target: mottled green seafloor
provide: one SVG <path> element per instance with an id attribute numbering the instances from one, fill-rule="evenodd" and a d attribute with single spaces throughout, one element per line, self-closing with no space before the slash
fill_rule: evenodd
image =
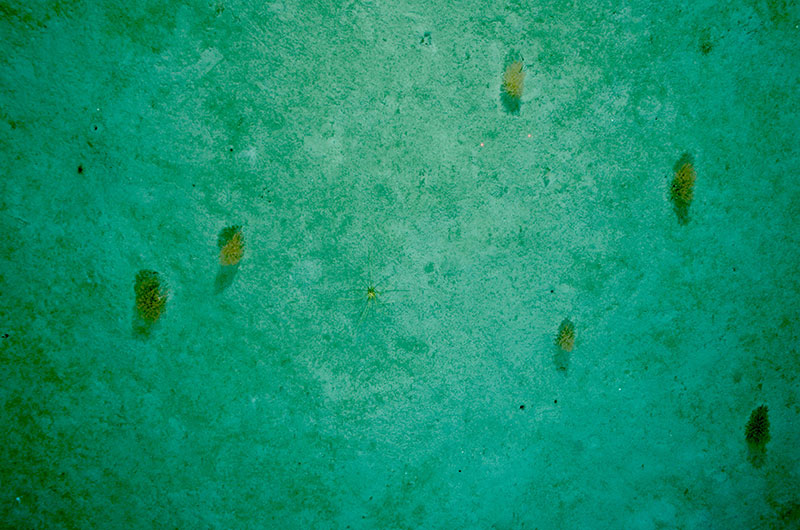
<path id="1" fill-rule="evenodd" d="M 539 529 L 793 528 L 800 523 L 800 406 L 798 402 L 800 122 L 800 15 L 796 1 L 652 2 L 280 1 L 0 1 L 0 375 L 0 522 L 14 528 Z M 148 336 L 135 332 L 133 280 L 140 269 L 156 269 L 170 288 L 166 312 Z M 247 253 L 228 288 L 215 295 L 218 233 L 231 224 L 243 224 Z M 688 225 L 679 225 L 668 198 L 673 165 L 684 152 L 694 156 L 697 182 Z M 749 458 L 743 431 L 752 409 L 767 404 L 772 435 L 762 462 Z M 519 115 L 502 107 L 499 83 L 509 59 L 524 57 L 527 75 Z M 577 341 L 566 371 L 558 371 L 554 337 L 564 317 L 575 322 Z M 371 279 L 391 292 L 360 321 L 363 301 L 352 301 Z"/>

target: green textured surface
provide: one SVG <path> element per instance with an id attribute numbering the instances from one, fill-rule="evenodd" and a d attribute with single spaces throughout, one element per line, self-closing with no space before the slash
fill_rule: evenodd
<path id="1" fill-rule="evenodd" d="M 798 6 L 794 1 L 668 2 L 666 7 L 603 1 L 568 7 L 571 2 L 202 2 L 0 1 L 0 309 L 1 357 L 0 521 L 15 528 L 447 528 L 546 529 L 793 528 L 800 517 L 800 405 L 798 401 L 800 190 Z M 147 336 L 135 332 L 133 280 L 140 269 L 157 270 L 170 289 L 166 312 Z M 697 182 L 688 225 L 679 225 L 668 198 L 673 165 L 685 151 L 694 156 Z M 243 224 L 247 251 L 229 286 L 218 293 L 217 235 L 232 224 Z M 503 69 L 515 57 L 525 57 L 527 77 L 519 115 L 505 113 L 499 96 Z M 753 408 L 769 405 L 771 440 L 762 461 L 749 458 L 743 430 Z M 576 349 L 567 357 L 556 352 L 554 338 L 565 317 L 576 323 Z M 365 301 L 353 301 L 372 279 L 387 290 L 361 319 Z"/>

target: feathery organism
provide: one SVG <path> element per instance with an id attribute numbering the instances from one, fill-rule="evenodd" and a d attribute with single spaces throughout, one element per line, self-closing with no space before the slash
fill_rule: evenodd
<path id="1" fill-rule="evenodd" d="M 163 313 L 165 309 L 168 296 L 161 283 L 158 273 L 151 270 L 143 269 L 138 272 L 135 281 L 134 287 L 136 308 L 140 317 L 147 323 L 153 323 L 157 321 Z"/>
<path id="2" fill-rule="evenodd" d="M 523 93 L 525 73 L 523 70 L 523 61 L 515 61 L 507 66 L 503 78 L 503 90 L 511 97 L 520 99 Z"/>
<path id="3" fill-rule="evenodd" d="M 384 304 L 383 295 L 396 292 L 405 292 L 408 290 L 402 289 L 388 289 L 381 287 L 382 283 L 375 282 L 373 278 L 370 257 L 368 261 L 368 277 L 363 280 L 362 286 L 351 290 L 356 296 L 341 298 L 338 300 L 357 302 L 361 304 L 361 308 L 356 326 L 357 330 L 369 314 L 375 309 Z"/>
<path id="4" fill-rule="evenodd" d="M 748 422 L 745 428 L 745 438 L 749 446 L 753 449 L 763 450 L 766 444 L 770 440 L 768 412 L 768 406 L 762 405 L 752 411 Z"/>
<path id="5" fill-rule="evenodd" d="M 387 290 L 379 290 L 375 283 L 370 278 L 367 283 L 366 287 L 359 288 L 353 291 L 359 295 L 353 298 L 345 298 L 344 300 L 354 301 L 363 303 L 363 305 L 356 326 L 359 327 L 371 310 L 383 302 L 382 301 L 381 296 L 386 293 L 399 291 L 395 289 Z"/>
<path id="6" fill-rule="evenodd" d="M 502 85 L 501 100 L 507 111 L 511 113 L 517 113 L 520 109 L 524 86 L 525 72 L 523 69 L 524 65 L 522 61 L 518 60 L 511 63 L 507 66 L 504 72 Z"/>
<path id="7" fill-rule="evenodd" d="M 674 209 L 680 224 L 687 224 L 689 219 L 688 214 L 690 205 L 694 197 L 694 187 L 696 179 L 696 173 L 694 168 L 693 159 L 689 153 L 683 154 L 674 167 L 674 177 L 671 184 L 670 191 L 670 198 L 673 204 Z"/>
<path id="8" fill-rule="evenodd" d="M 218 237 L 218 246 L 220 250 L 219 257 L 220 264 L 224 266 L 230 266 L 238 264 L 244 256 L 244 239 L 241 225 L 233 225 L 222 230 Z"/>
<path id="9" fill-rule="evenodd" d="M 570 352 L 573 350 L 575 342 L 575 328 L 573 323 L 566 317 L 560 324 L 556 340 L 556 345 L 562 350 L 566 352 Z"/>

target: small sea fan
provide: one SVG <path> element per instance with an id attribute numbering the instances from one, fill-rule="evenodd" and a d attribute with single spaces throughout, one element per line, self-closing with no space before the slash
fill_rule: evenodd
<path id="1" fill-rule="evenodd" d="M 523 70 L 523 61 L 515 61 L 507 66 L 503 76 L 503 91 L 510 97 L 518 100 L 521 99 L 523 93 L 525 73 Z"/>
<path id="2" fill-rule="evenodd" d="M 158 320 L 165 310 L 167 299 L 167 295 L 166 291 L 162 289 L 160 278 L 157 272 L 150 270 L 140 270 L 137 274 L 134 285 L 135 299 L 135 304 L 140 317 L 146 322 L 153 323 Z"/>
<path id="3" fill-rule="evenodd" d="M 238 264 L 244 255 L 244 237 L 240 226 L 235 225 L 223 229 L 218 238 L 218 245 L 220 249 L 219 260 L 222 266 L 229 266 Z"/>
<path id="4" fill-rule="evenodd" d="M 748 444 L 753 448 L 763 449 L 766 444 L 770 439 L 769 429 L 768 408 L 766 405 L 762 405 L 752 411 L 745 429 L 745 438 Z"/>
<path id="5" fill-rule="evenodd" d="M 570 352 L 573 350 L 575 342 L 575 328 L 573 323 L 569 319 L 565 319 L 560 323 L 558 334 L 556 340 L 556 345 L 562 350 L 566 352 Z"/>
<path id="6" fill-rule="evenodd" d="M 686 152 L 678 161 L 675 165 L 674 170 L 674 177 L 671 184 L 670 191 L 670 196 L 678 219 L 681 224 L 686 224 L 688 221 L 688 210 L 694 196 L 694 188 L 696 177 L 692 156 Z"/>

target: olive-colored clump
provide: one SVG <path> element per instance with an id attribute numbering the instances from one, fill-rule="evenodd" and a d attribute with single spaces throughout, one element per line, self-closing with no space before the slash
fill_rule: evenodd
<path id="1" fill-rule="evenodd" d="M 762 405 L 752 411 L 750 418 L 745 428 L 745 438 L 749 446 L 754 449 L 763 449 L 766 444 L 770 439 L 769 427 L 770 427 L 768 416 L 768 406 Z"/>
<path id="2" fill-rule="evenodd" d="M 226 228 L 222 230 L 218 238 L 218 245 L 220 249 L 219 258 L 220 264 L 224 266 L 229 266 L 238 264 L 244 256 L 244 239 L 241 226 L 235 225 Z"/>
<path id="3" fill-rule="evenodd" d="M 506 111 L 512 114 L 518 114 L 521 106 L 521 99 L 523 94 L 525 74 L 523 61 L 519 60 L 509 64 L 504 71 L 501 89 L 501 102 Z"/>
<path id="4" fill-rule="evenodd" d="M 521 99 L 523 94 L 525 73 L 523 69 L 523 61 L 515 61 L 507 66 L 503 76 L 503 89 L 506 94 L 512 98 Z"/>
<path id="5" fill-rule="evenodd" d="M 688 223 L 689 218 L 688 214 L 689 208 L 694 197 L 694 189 L 696 178 L 696 173 L 691 155 L 687 153 L 682 156 L 675 165 L 674 170 L 674 176 L 670 188 L 670 197 L 680 225 Z"/>
<path id="6" fill-rule="evenodd" d="M 143 269 L 138 272 L 135 281 L 134 287 L 136 308 L 141 318 L 148 323 L 153 323 L 157 321 L 163 313 L 165 309 L 167 300 L 167 293 L 162 287 L 158 273 L 154 271 Z"/>
<path id="7" fill-rule="evenodd" d="M 556 345 L 562 350 L 566 352 L 570 352 L 573 350 L 575 343 L 575 325 L 568 319 L 564 319 L 560 324 L 556 340 Z"/>

